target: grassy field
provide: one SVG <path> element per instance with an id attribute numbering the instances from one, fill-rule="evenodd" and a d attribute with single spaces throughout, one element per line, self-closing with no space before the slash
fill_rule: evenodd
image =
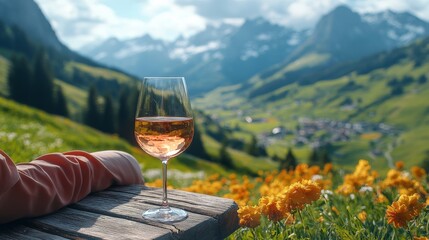
<path id="1" fill-rule="evenodd" d="M 82 112 L 82 110 L 86 105 L 87 98 L 88 94 L 87 91 L 85 91 L 79 88 L 67 83 L 57 79 L 56 78 L 55 83 L 61 86 L 63 90 L 65 96 L 67 100 L 68 107 L 70 114 L 70 116 L 74 119 L 79 119 Z"/>
<path id="2" fill-rule="evenodd" d="M 119 81 L 119 83 L 123 83 L 128 84 L 135 83 L 134 79 L 122 73 L 104 68 L 94 67 L 80 63 L 76 62 L 68 62 L 65 66 L 65 71 L 69 73 L 73 72 L 75 68 L 87 73 L 93 76 L 94 77 L 101 77 L 107 80 L 111 79 L 115 79 Z"/>

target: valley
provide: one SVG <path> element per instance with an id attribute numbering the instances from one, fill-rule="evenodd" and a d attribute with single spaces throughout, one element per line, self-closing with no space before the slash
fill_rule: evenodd
<path id="1" fill-rule="evenodd" d="M 250 100 L 246 100 L 246 93 L 241 86 L 218 89 L 194 101 L 195 107 L 205 109 L 223 126 L 247 133 L 258 135 L 259 143 L 267 146 L 269 154 L 284 155 L 289 146 L 298 152 L 298 158 L 302 163 L 307 161 L 313 148 L 329 144 L 333 144 L 332 153 L 333 162 L 345 166 L 354 164 L 360 159 L 372 160 L 372 165 L 383 170 L 394 161 L 407 159 L 407 164 L 418 164 L 426 155 L 427 147 L 423 147 L 425 140 L 421 137 L 429 132 L 426 97 L 429 92 L 429 87 L 426 80 L 429 72 L 429 61 L 416 66 L 413 60 L 405 55 L 398 63 L 386 68 L 378 68 L 365 74 L 351 73 L 339 78 L 320 81 L 314 84 L 302 86 L 296 83 L 287 85 Z M 401 85 L 402 90 L 397 94 L 391 94 L 397 83 L 402 81 L 407 82 Z M 426 50 L 428 39 L 415 44 Z M 386 160 L 386 154 L 391 156 L 390 164 Z M 402 49 L 407 52 L 411 47 Z M 420 129 L 418 136 L 415 129 Z"/>

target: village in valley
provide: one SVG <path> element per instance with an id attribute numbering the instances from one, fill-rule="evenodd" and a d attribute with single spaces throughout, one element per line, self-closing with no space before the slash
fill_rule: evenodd
<path id="1" fill-rule="evenodd" d="M 322 147 L 328 144 L 342 142 L 347 142 L 360 137 L 366 137 L 370 140 L 376 141 L 377 140 L 384 136 L 396 136 L 400 131 L 400 130 L 390 125 L 384 123 L 352 122 L 343 121 L 328 119 L 299 118 L 297 122 L 296 128 L 292 129 L 281 126 L 274 127 L 270 132 L 265 132 L 258 135 L 258 144 L 266 147 L 272 144 L 284 142 L 284 146 L 294 146 L 298 147 L 307 145 L 313 148 L 317 148 Z M 249 116 L 244 117 L 244 121 L 250 124 L 265 122 L 267 119 L 254 119 Z M 374 145 L 370 154 L 375 155 L 380 155 L 383 153 L 378 149 Z"/>

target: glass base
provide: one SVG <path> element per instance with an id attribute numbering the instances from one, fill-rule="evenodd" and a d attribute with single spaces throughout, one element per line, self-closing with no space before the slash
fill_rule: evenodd
<path id="1" fill-rule="evenodd" d="M 150 209 L 144 212 L 142 215 L 143 218 L 146 219 L 153 221 L 167 223 L 172 223 L 181 221 L 185 220 L 188 216 L 187 212 L 181 209 L 168 207 L 170 208 L 162 208 Z"/>

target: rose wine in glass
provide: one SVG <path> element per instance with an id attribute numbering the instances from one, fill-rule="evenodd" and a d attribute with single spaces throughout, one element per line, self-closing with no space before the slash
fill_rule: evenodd
<path id="1" fill-rule="evenodd" d="M 134 129 L 135 137 L 139 146 L 147 153 L 152 156 L 161 160 L 162 164 L 163 192 L 163 197 L 161 207 L 147 210 L 142 214 L 143 218 L 158 222 L 171 223 L 181 221 L 187 218 L 187 214 L 184 210 L 170 207 L 168 203 L 167 192 L 167 166 L 169 159 L 178 155 L 184 151 L 192 142 L 194 131 L 193 115 L 186 87 L 185 79 L 182 77 L 147 77 L 143 79 L 138 102 Z"/>

